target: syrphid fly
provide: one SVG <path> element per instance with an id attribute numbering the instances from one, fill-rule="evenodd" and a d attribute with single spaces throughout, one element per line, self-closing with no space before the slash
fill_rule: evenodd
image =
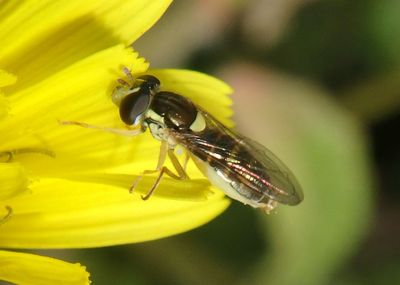
<path id="1" fill-rule="evenodd" d="M 220 189 L 228 196 L 245 204 L 270 212 L 280 203 L 288 205 L 298 205 L 303 199 L 303 195 L 300 185 L 290 170 L 270 151 L 260 144 L 226 127 L 213 116 L 184 96 L 168 91 L 162 90 L 162 85 L 159 79 L 151 75 L 144 75 L 134 78 L 129 69 L 123 68 L 127 79 L 118 79 L 119 84 L 112 95 L 113 100 L 119 107 L 120 118 L 131 129 L 127 130 L 100 129 L 108 131 L 133 135 L 142 134 L 148 127 L 154 138 L 161 141 L 161 145 L 158 163 L 155 170 L 145 170 L 132 186 L 132 192 L 143 175 L 151 173 L 158 173 L 157 179 L 146 195 L 141 197 L 146 201 L 156 189 L 164 174 L 174 178 L 182 180 L 187 179 L 186 168 L 187 161 L 190 157 L 201 171 L 213 185 Z M 175 154 L 175 149 L 179 144 L 189 153 L 182 166 Z M 164 165 L 167 154 L 175 168 L 176 174 Z M 63 122 L 69 124 L 76 124 L 90 128 L 97 127 L 75 122 Z"/>

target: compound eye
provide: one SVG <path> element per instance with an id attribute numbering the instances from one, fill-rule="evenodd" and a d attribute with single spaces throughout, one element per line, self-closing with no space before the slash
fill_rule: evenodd
<path id="1" fill-rule="evenodd" d="M 124 97 L 121 102 L 119 110 L 120 117 L 125 124 L 135 126 L 141 123 L 141 119 L 142 119 L 144 114 L 147 110 L 150 104 L 150 94 L 143 92 L 140 90 L 130 94 Z"/>

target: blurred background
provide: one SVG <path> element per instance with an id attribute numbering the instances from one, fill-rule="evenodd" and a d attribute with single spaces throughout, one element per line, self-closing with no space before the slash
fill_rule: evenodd
<path id="1" fill-rule="evenodd" d="M 234 88 L 233 100 L 234 120 L 240 131 L 264 144 L 286 162 L 297 176 L 305 192 L 305 201 L 297 207 L 280 206 L 275 214 L 267 215 L 234 201 L 226 212 L 205 226 L 184 234 L 152 242 L 107 248 L 69 251 L 70 258 L 86 265 L 95 284 L 280 284 L 284 285 L 367 284 L 400 284 L 400 54 L 400 1 L 396 0 L 253 0 L 243 1 L 179 0 L 174 2 L 162 19 L 133 46 L 150 62 L 153 68 L 188 68 L 208 73 L 222 79 Z"/>

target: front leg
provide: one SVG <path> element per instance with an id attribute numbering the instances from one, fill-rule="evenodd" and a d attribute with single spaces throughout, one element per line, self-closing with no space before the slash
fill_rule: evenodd
<path id="1" fill-rule="evenodd" d="M 145 131 L 141 128 L 135 129 L 119 129 L 106 127 L 98 126 L 93 125 L 82 122 L 74 121 L 65 121 L 59 120 L 60 125 L 74 125 L 79 126 L 85 128 L 101 130 L 102 131 L 120 135 L 129 136 L 136 136 L 141 134 Z"/>

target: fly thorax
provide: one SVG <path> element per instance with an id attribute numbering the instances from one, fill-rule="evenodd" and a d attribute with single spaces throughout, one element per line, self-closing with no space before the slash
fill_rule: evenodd
<path id="1" fill-rule="evenodd" d="M 159 116 L 163 118 L 163 122 L 166 128 L 172 130 L 176 132 L 185 132 L 190 131 L 199 132 L 204 130 L 205 126 L 205 121 L 203 115 L 189 99 L 177 94 L 170 92 L 158 92 L 154 98 L 151 105 L 151 109 Z"/>

